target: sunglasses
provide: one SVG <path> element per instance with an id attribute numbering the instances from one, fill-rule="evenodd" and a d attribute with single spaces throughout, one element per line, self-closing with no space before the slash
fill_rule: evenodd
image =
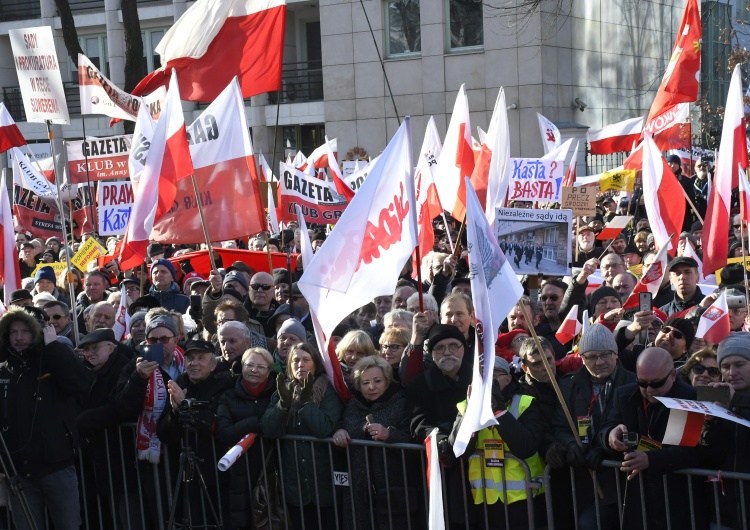
<path id="1" fill-rule="evenodd" d="M 541 299 L 541 301 L 546 301 L 548 300 L 555 301 L 559 300 L 559 296 L 555 295 L 544 295 L 540 297 Z"/>
<path id="2" fill-rule="evenodd" d="M 261 290 L 263 291 L 267 291 L 271 289 L 272 287 L 271 285 L 263 284 L 251 284 L 250 286 L 252 290 L 257 291 Z"/>
<path id="3" fill-rule="evenodd" d="M 175 337 L 171 336 L 169 337 L 150 337 L 146 338 L 146 342 L 151 345 L 155 344 L 159 342 L 166 345 L 167 344 Z"/>
<path id="4" fill-rule="evenodd" d="M 667 334 L 671 333 L 677 340 L 681 340 L 685 338 L 685 337 L 684 333 L 673 327 L 665 325 L 661 327 L 660 331 L 665 334 Z"/>
<path id="5" fill-rule="evenodd" d="M 66 317 L 65 315 L 54 314 L 56 315 L 51 315 L 49 318 L 53 320 L 59 320 L 63 318 L 67 318 Z"/>
<path id="6" fill-rule="evenodd" d="M 718 367 L 706 367 L 701 364 L 695 364 L 691 370 L 694 374 L 698 375 L 702 375 L 703 373 L 708 372 L 708 376 L 717 378 L 721 376 L 721 373 Z"/>
<path id="7" fill-rule="evenodd" d="M 740 229 L 741 227 L 741 225 L 733 225 L 733 228 L 736 229 Z"/>
<path id="8" fill-rule="evenodd" d="M 637 380 L 638 386 L 644 389 L 650 387 L 654 389 L 658 389 L 664 386 L 672 375 L 671 371 L 666 377 L 661 380 L 651 382 L 645 381 Z"/>

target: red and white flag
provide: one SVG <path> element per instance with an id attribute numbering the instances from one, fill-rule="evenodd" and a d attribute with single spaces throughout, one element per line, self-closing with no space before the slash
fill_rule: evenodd
<path id="1" fill-rule="evenodd" d="M 650 292 L 655 299 L 666 273 L 668 262 L 667 246 L 662 246 L 659 250 L 653 262 L 648 268 L 644 270 L 643 274 L 637 283 L 634 289 L 623 305 L 624 310 L 639 306 L 639 293 L 644 292 Z"/>
<path id="2" fill-rule="evenodd" d="M 27 143 L 10 114 L 5 106 L 4 102 L 0 102 L 0 152 L 4 152 L 13 147 L 19 147 L 27 144 Z"/>
<path id="3" fill-rule="evenodd" d="M 634 145 L 639 142 L 642 134 L 644 118 L 639 117 L 608 125 L 600 129 L 589 129 L 587 133 L 587 140 L 589 143 L 589 153 L 598 155 L 611 154 L 626 151 L 631 151 Z"/>
<path id="4" fill-rule="evenodd" d="M 485 428 L 498 423 L 491 406 L 491 400 L 495 354 L 496 331 L 523 294 L 523 288 L 499 246 L 492 227 L 486 218 L 484 209 L 467 176 L 466 189 L 466 227 L 469 267 L 472 272 L 470 281 L 477 327 L 477 340 L 475 344 L 471 395 L 468 400 L 464 416 L 453 445 L 454 453 L 457 457 L 463 454 L 473 434 Z"/>
<path id="5" fill-rule="evenodd" d="M 437 128 L 433 117 L 430 117 L 426 129 L 424 138 L 415 172 L 415 197 L 417 212 L 419 244 L 422 257 L 434 248 L 434 236 L 433 219 L 443 212 L 434 179 L 434 174 L 442 146 Z M 413 269 L 413 274 L 416 279 L 420 264 L 415 262 Z"/>
<path id="6" fill-rule="evenodd" d="M 120 267 L 124 270 L 131 269 L 144 263 L 151 233 L 155 223 L 173 207 L 177 191 L 177 181 L 193 174 L 193 168 L 179 93 L 176 74 L 172 73 L 164 109 L 156 125 L 142 175 L 137 188 L 120 255 Z"/>
<path id="7" fill-rule="evenodd" d="M 690 103 L 679 103 L 666 109 L 658 116 L 649 122 L 644 130 L 644 134 L 648 133 L 652 134 L 655 143 L 661 151 L 667 151 L 672 149 L 689 150 L 691 149 Z"/>
<path id="8" fill-rule="evenodd" d="M 202 203 L 205 221 L 211 241 L 224 241 L 236 239 L 265 230 L 266 224 L 255 160 L 246 117 L 244 104 L 237 79 L 234 79 L 225 89 L 186 130 L 195 178 Z M 178 206 L 155 222 L 150 239 L 164 243 L 181 244 L 193 244 L 205 242 L 205 234 L 197 206 L 195 189 L 191 179 L 177 180 L 175 200 Z"/>
<path id="9" fill-rule="evenodd" d="M 700 85 L 702 27 L 698 0 L 687 0 L 681 23 L 679 28 L 670 60 L 650 110 L 647 121 L 650 122 L 677 103 L 696 101 Z"/>
<path id="10" fill-rule="evenodd" d="M 271 183 L 273 182 L 273 175 L 270 167 L 262 153 L 260 153 L 259 158 L 260 178 L 267 183 L 267 224 L 269 232 L 273 234 L 281 232 L 278 221 L 278 213 L 276 208 L 273 190 Z"/>
<path id="11" fill-rule="evenodd" d="M 740 201 L 740 209 L 741 219 L 747 223 L 750 219 L 750 183 L 744 172 L 739 171 L 738 178 Z"/>
<path id="12" fill-rule="evenodd" d="M 642 174 L 644 203 L 657 248 L 665 246 L 676 250 L 684 219 L 686 204 L 682 187 L 676 177 L 667 164 L 651 137 L 646 137 L 642 145 Z"/>
<path id="13" fill-rule="evenodd" d="M 0 234 L 0 250 L 2 253 L 2 275 L 1 279 L 4 287 L 4 301 L 6 306 L 8 306 L 11 293 L 21 287 L 21 277 L 17 250 L 15 244 L 15 236 L 13 218 L 11 211 L 9 196 L 7 192 L 7 174 L 4 168 L 2 174 L 0 194 L 0 223 L 1 227 Z"/>
<path id="14" fill-rule="evenodd" d="M 729 312 L 726 297 L 726 291 L 722 290 L 720 294 L 717 298 L 704 312 L 700 318 L 697 328 L 695 336 L 715 345 L 730 335 L 730 323 Z"/>
<path id="15" fill-rule="evenodd" d="M 329 341 L 313 308 L 310 306 L 310 316 L 313 326 L 317 344 L 320 351 L 326 373 L 329 381 L 333 382 L 334 386 L 341 399 L 345 402 L 352 398 L 344 379 L 339 360 L 336 353 L 334 341 Z M 304 267 L 311 263 L 314 255 L 311 244 L 307 227 L 301 207 L 297 206 L 297 219 L 301 233 L 300 242 L 300 252 Z"/>
<path id="16" fill-rule="evenodd" d="M 691 258 L 695 260 L 698 265 L 698 269 L 699 279 L 698 283 L 703 283 L 705 280 L 705 276 L 703 272 L 703 266 L 702 261 L 695 250 L 691 241 L 686 238 L 685 241 L 685 245 L 683 255 Z"/>
<path id="17" fill-rule="evenodd" d="M 167 84 L 173 69 L 180 77 L 182 86 L 181 99 L 190 101 L 213 102 L 235 76 L 239 78 L 243 98 L 281 89 L 281 76 L 285 26 L 286 4 L 284 0 L 198 0 L 181 16 L 162 38 L 155 50 L 161 57 L 161 67 L 144 78 L 132 92 L 137 96 L 153 92 L 159 87 Z"/>
<path id="18" fill-rule="evenodd" d="M 325 169 L 330 166 L 329 157 L 329 150 L 333 153 L 334 160 L 337 161 L 337 138 L 329 140 L 325 136 L 325 142 L 313 150 L 309 157 L 304 157 L 300 151 L 295 159 L 294 164 L 297 169 L 307 172 L 311 175 L 316 175 L 315 170 Z"/>
<path id="19" fill-rule="evenodd" d="M 739 185 L 739 167 L 743 169 L 748 167 L 742 86 L 740 65 L 736 65 L 731 80 L 725 109 L 722 133 L 714 177 L 706 212 L 702 240 L 704 272 L 711 273 L 725 266 L 728 258 L 727 236 L 729 232 L 731 201 L 732 190 Z"/>
<path id="20" fill-rule="evenodd" d="M 554 123 L 539 113 L 537 113 L 538 122 L 545 154 L 547 154 L 554 149 L 561 146 L 562 141 L 558 127 L 554 125 Z"/>
<path id="21" fill-rule="evenodd" d="M 453 217 L 459 221 L 463 221 L 465 209 L 465 187 L 464 178 L 472 175 L 474 168 L 474 157 L 468 101 L 465 91 L 464 85 L 462 85 L 456 98 L 450 123 L 445 138 L 434 175 L 441 204 L 446 208 L 451 208 Z"/>
<path id="22" fill-rule="evenodd" d="M 344 181 L 337 159 L 332 150 L 327 137 L 325 137 L 326 154 L 325 158 L 328 163 L 329 170 L 336 189 L 338 193 L 346 198 L 347 202 L 351 202 L 355 194 L 351 187 Z"/>
<path id="23" fill-rule="evenodd" d="M 700 439 L 705 417 L 703 414 L 679 409 L 671 408 L 669 414 L 668 422 L 666 428 L 664 437 L 662 441 L 663 445 L 671 445 L 693 447 L 697 445 Z"/>
<path id="24" fill-rule="evenodd" d="M 304 273 L 298 284 L 310 307 L 317 315 L 325 335 L 329 340 L 333 330 L 348 314 L 377 297 L 392 294 L 401 271 L 417 243 L 417 228 L 410 123 L 410 119 L 406 118 L 371 170 L 355 197 L 343 213 L 337 225 L 310 263 L 305 264 Z"/>
<path id="25" fill-rule="evenodd" d="M 563 181 L 563 186 L 568 187 L 574 186 L 576 182 L 577 174 L 576 168 L 577 166 L 577 156 L 579 145 L 579 141 L 577 141 L 575 149 Z"/>
<path id="26" fill-rule="evenodd" d="M 625 229 L 632 219 L 632 216 L 624 215 L 618 215 L 613 218 L 603 227 L 601 231 L 595 238 L 599 240 L 605 240 L 614 239 Z"/>
<path id="27" fill-rule="evenodd" d="M 272 171 L 264 156 L 261 151 L 259 155 L 259 165 L 260 177 L 262 181 L 266 182 L 270 182 L 274 181 Z"/>
<path id="28" fill-rule="evenodd" d="M 555 335 L 556 339 L 562 344 L 566 344 L 575 338 L 582 330 L 582 325 L 578 320 L 578 306 L 576 303 L 570 310 Z"/>
<path id="29" fill-rule="evenodd" d="M 485 214 L 491 225 L 495 222 L 496 208 L 504 206 L 510 179 L 510 138 L 504 89 L 501 87 L 496 100 L 490 124 L 473 171 L 471 180 L 480 202 L 485 209 Z"/>
<path id="30" fill-rule="evenodd" d="M 437 444 L 437 435 L 440 433 L 436 427 L 424 441 L 426 451 L 427 463 L 427 483 L 429 495 L 428 500 L 428 530 L 445 530 L 445 523 L 442 487 L 442 475 Z"/>
<path id="31" fill-rule="evenodd" d="M 115 321 L 112 328 L 115 336 L 115 340 L 119 342 L 130 333 L 130 322 L 131 318 L 127 310 L 128 302 L 126 287 L 124 284 L 121 291 L 120 303 L 115 314 Z"/>

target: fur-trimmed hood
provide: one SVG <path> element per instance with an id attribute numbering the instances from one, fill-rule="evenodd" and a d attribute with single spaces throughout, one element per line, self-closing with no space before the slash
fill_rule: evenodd
<path id="1" fill-rule="evenodd" d="M 33 338 L 33 347 L 40 347 L 43 343 L 43 332 L 41 326 L 34 317 L 22 308 L 16 307 L 11 307 L 0 319 L 0 360 L 4 361 L 6 357 L 9 346 L 9 329 L 11 324 L 16 321 L 22 321 L 31 330 Z"/>

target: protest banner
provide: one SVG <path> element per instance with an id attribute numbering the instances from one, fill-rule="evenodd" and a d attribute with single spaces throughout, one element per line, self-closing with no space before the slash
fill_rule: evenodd
<path id="1" fill-rule="evenodd" d="M 564 209 L 571 209 L 574 216 L 582 216 L 595 215 L 596 211 L 596 191 L 586 186 L 578 186 L 566 187 L 564 186 L 562 192 L 562 202 L 561 207 Z"/>
<path id="2" fill-rule="evenodd" d="M 79 249 L 71 259 L 71 263 L 84 273 L 87 266 L 91 261 L 95 260 L 100 256 L 106 254 L 106 250 L 93 238 L 89 238 Z"/>
<path id="3" fill-rule="evenodd" d="M 60 215 L 56 207 L 51 199 L 43 199 L 37 196 L 34 192 L 14 184 L 13 214 L 18 229 L 31 232 L 36 236 L 46 239 L 50 237 L 62 238 L 62 228 Z M 89 218 L 90 206 L 93 202 L 93 195 L 89 186 L 79 184 L 76 197 L 72 200 L 73 210 L 73 228 L 75 237 L 81 237 L 83 233 L 91 232 L 93 228 L 93 220 Z M 67 213 L 65 217 L 66 223 L 69 218 Z"/>
<path id="4" fill-rule="evenodd" d="M 743 257 L 738 257 L 736 258 L 729 258 L 727 261 L 727 265 L 734 264 L 743 264 Z M 724 268 L 716 269 L 715 276 L 717 285 L 721 285 L 721 273 Z M 750 275 L 750 256 L 746 256 L 744 259 L 745 268 L 747 272 L 746 274 Z"/>
<path id="5" fill-rule="evenodd" d="M 51 26 L 42 26 L 29 28 L 8 30 L 13 55 L 26 116 L 28 122 L 49 122 L 57 124 L 69 124 L 69 115 Z"/>
<path id="6" fill-rule="evenodd" d="M 32 277 L 35 276 L 38 270 L 44 267 L 51 267 L 54 271 L 57 278 L 61 277 L 59 276 L 67 271 L 67 263 L 63 262 L 56 262 L 48 263 L 40 262 L 32 272 L 31 275 Z"/>
<path id="7" fill-rule="evenodd" d="M 85 140 L 71 141 L 66 142 L 68 162 L 68 173 L 73 184 L 85 183 L 89 181 L 98 181 L 128 178 L 128 155 L 131 148 L 132 135 L 122 135 L 103 138 L 89 138 Z"/>
<path id="8" fill-rule="evenodd" d="M 563 175 L 563 164 L 556 160 L 542 159 L 511 158 L 511 173 L 510 186 L 508 192 L 508 200 L 515 201 L 560 202 L 561 196 Z"/>
<path id="9" fill-rule="evenodd" d="M 100 184 L 98 190 L 98 219 L 99 234 L 103 236 L 120 235 L 124 235 L 134 200 L 132 185 L 130 181 L 123 182 L 108 182 Z"/>
<path id="10" fill-rule="evenodd" d="M 750 427 L 750 422 L 727 409 L 711 402 L 661 397 L 655 397 L 666 407 L 672 409 L 677 409 L 709 415 L 742 425 L 746 427 Z"/>
<path id="11" fill-rule="evenodd" d="M 497 208 L 495 231 L 500 248 L 506 254 L 515 274 L 541 274 L 561 276 L 570 275 L 572 256 L 571 236 L 572 214 L 571 210 L 557 210 Z"/>
<path id="12" fill-rule="evenodd" d="M 306 222 L 322 224 L 336 224 L 347 205 L 347 201 L 337 193 L 334 183 L 311 177 L 289 165 L 282 162 L 280 166 L 281 176 L 279 190 L 279 198 L 281 213 L 281 221 L 293 221 L 297 219 L 296 208 L 297 203 L 301 207 Z"/>

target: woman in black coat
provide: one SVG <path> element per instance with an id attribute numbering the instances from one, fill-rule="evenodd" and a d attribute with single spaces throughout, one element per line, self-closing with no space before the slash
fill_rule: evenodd
<path id="1" fill-rule="evenodd" d="M 230 448 L 242 439 L 248 433 L 261 434 L 261 419 L 269 404 L 276 387 L 272 378 L 268 378 L 272 373 L 273 359 L 270 353 L 262 348 L 250 348 L 242 355 L 242 375 L 236 381 L 234 387 L 225 392 L 220 401 L 217 414 L 217 439 L 222 450 Z M 230 469 L 230 481 L 229 500 L 230 518 L 227 526 L 230 530 L 247 529 L 252 528 L 252 517 L 250 501 L 252 488 L 262 471 L 263 461 L 263 446 L 259 438 Z"/>
<path id="2" fill-rule="evenodd" d="M 419 503 L 418 486 L 419 480 L 412 478 L 408 484 L 404 484 L 404 477 L 420 477 L 418 454 L 399 450 L 385 450 L 381 447 L 352 446 L 349 450 L 351 492 L 353 499 L 345 492 L 343 503 L 345 529 L 354 528 L 354 516 L 357 530 L 368 530 L 398 528 L 408 528 L 407 518 L 418 520 L 415 516 Z M 398 383 L 393 382 L 392 369 L 386 360 L 372 355 L 361 360 L 353 367 L 353 397 L 347 404 L 342 419 L 342 428 L 335 432 L 333 437 L 334 443 L 340 447 L 347 447 L 352 439 L 374 441 L 386 443 L 413 443 L 409 430 L 411 417 L 405 396 Z M 353 518 L 352 506 L 356 507 Z"/>

